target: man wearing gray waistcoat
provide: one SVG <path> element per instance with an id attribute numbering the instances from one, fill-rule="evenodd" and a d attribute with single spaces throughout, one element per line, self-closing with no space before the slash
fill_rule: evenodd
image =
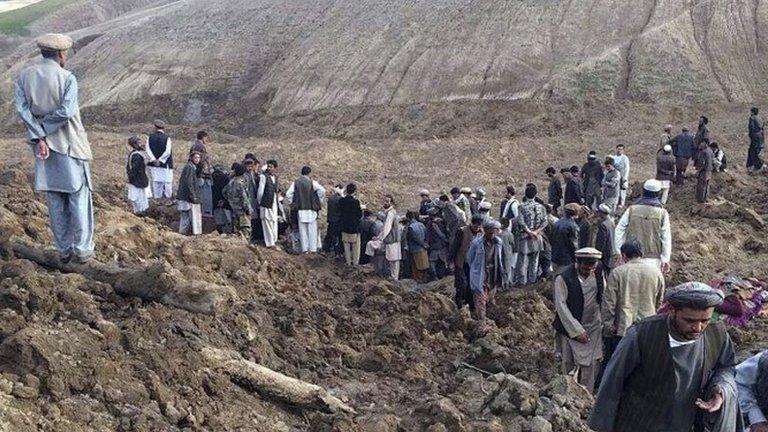
<path id="1" fill-rule="evenodd" d="M 55 243 L 62 261 L 67 262 L 73 259 L 80 263 L 87 261 L 94 253 L 93 235 L 94 223 L 92 201 L 90 163 L 92 156 L 90 145 L 81 121 L 78 100 L 78 86 L 74 75 L 64 67 L 68 57 L 67 53 L 73 44 L 72 39 L 63 34 L 47 34 L 36 39 L 43 58 L 22 71 L 14 87 L 15 108 L 25 125 L 29 142 L 35 155 L 35 191 L 45 192 Z"/>

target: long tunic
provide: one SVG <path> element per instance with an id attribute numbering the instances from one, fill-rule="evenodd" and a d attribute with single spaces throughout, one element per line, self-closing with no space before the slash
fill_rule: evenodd
<path id="1" fill-rule="evenodd" d="M 603 299 L 602 313 L 607 333 L 613 336 L 624 336 L 629 327 L 645 318 L 655 315 L 664 295 L 665 283 L 663 275 L 658 267 L 646 264 L 642 259 L 636 258 L 614 269 L 609 276 Z"/>
<path id="2" fill-rule="evenodd" d="M 574 360 L 578 365 L 588 367 L 593 365 L 595 361 L 600 360 L 603 355 L 602 324 L 600 306 L 597 302 L 597 279 L 593 273 L 585 280 L 579 276 L 582 287 L 584 302 L 583 312 L 581 321 L 577 320 L 570 311 L 567 305 L 568 289 L 562 276 L 556 278 L 554 288 L 554 300 L 556 312 L 569 336 L 557 334 L 557 347 L 560 353 L 572 353 Z M 578 342 L 574 338 L 586 332 L 590 340 L 586 344 Z"/>
<path id="3" fill-rule="evenodd" d="M 673 405 L 669 411 L 670 415 L 666 422 L 669 426 L 661 432 L 691 432 L 696 412 L 695 401 L 700 392 L 704 354 L 703 337 L 691 343 L 680 343 L 670 338 L 670 347 L 677 385 L 673 399 Z M 613 354 L 605 372 L 595 405 L 595 410 L 590 421 L 590 426 L 597 431 L 612 431 L 624 389 L 624 382 L 642 362 L 636 327 L 631 327 L 626 333 Z M 721 367 L 712 380 L 712 384 L 719 384 L 733 374 L 733 367 Z M 730 362 L 726 357 L 733 355 L 733 349 L 728 338 L 718 365 L 726 365 Z"/>

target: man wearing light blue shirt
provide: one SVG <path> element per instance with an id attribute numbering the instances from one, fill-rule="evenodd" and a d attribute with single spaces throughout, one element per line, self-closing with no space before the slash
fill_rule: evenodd
<path id="1" fill-rule="evenodd" d="M 67 36 L 59 34 L 47 34 L 38 38 L 37 43 L 43 58 L 23 70 L 14 85 L 14 97 L 15 107 L 27 130 L 27 136 L 35 157 L 35 191 L 45 192 L 55 243 L 62 262 L 66 263 L 73 259 L 80 263 L 87 261 L 93 254 L 93 209 L 92 205 L 90 163 L 92 156 L 90 145 L 80 119 L 77 82 L 73 74 L 63 68 L 67 60 L 67 52 L 72 46 L 72 40 Z"/>
<path id="2" fill-rule="evenodd" d="M 745 415 L 750 424 L 750 432 L 768 432 L 768 421 L 765 414 L 768 413 L 768 351 L 764 351 L 754 356 L 743 362 L 736 367 L 736 381 L 738 392 L 739 403 L 742 411 Z"/>

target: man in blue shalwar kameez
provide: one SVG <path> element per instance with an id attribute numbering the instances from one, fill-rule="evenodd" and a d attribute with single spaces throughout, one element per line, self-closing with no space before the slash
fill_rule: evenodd
<path id="1" fill-rule="evenodd" d="M 90 164 L 92 157 L 91 148 L 81 121 L 78 102 L 78 84 L 73 74 L 63 68 L 67 60 L 67 52 L 72 46 L 72 40 L 67 36 L 59 34 L 47 34 L 36 39 L 43 58 L 22 71 L 14 87 L 15 107 L 26 127 L 29 142 L 35 155 L 35 191 L 45 192 L 55 243 L 63 263 L 74 259 L 80 263 L 87 261 L 94 253 L 93 235 L 94 222 L 92 202 Z"/>

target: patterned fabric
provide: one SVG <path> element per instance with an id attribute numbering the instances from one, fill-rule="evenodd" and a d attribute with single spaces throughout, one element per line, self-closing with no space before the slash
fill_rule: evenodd
<path id="1" fill-rule="evenodd" d="M 542 205 L 531 199 L 527 199 L 520 205 L 520 215 L 518 218 L 519 229 L 517 235 L 517 252 L 527 254 L 537 252 L 543 250 L 543 241 L 541 236 L 537 238 L 529 237 L 525 230 L 528 229 L 533 231 L 547 224 L 547 217 L 546 208 Z"/>

